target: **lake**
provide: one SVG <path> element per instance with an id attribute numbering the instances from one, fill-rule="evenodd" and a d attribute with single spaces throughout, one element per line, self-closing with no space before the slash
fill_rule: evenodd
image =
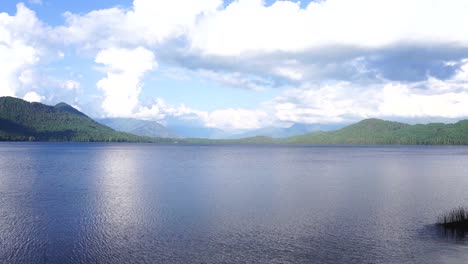
<path id="1" fill-rule="evenodd" d="M 376 146 L 228 146 L 76 143 L 0 143 L 0 263 L 341 263 L 468 263 L 468 244 L 462 235 L 444 231 L 434 225 L 439 214 L 458 206 L 468 206 L 468 147 Z"/>

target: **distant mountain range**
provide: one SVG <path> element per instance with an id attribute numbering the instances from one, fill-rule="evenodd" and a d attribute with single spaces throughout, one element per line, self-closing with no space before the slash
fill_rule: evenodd
<path id="1" fill-rule="evenodd" d="M 282 138 L 286 138 L 299 135 L 303 135 L 309 133 L 319 131 L 330 131 L 339 129 L 343 127 L 343 124 L 306 124 L 296 123 L 291 126 L 286 128 L 276 127 L 270 127 L 249 131 L 231 136 L 229 137 L 233 139 L 238 139 L 242 138 L 264 136 L 262 137 Z"/>
<path id="2" fill-rule="evenodd" d="M 205 127 L 200 126 L 184 125 L 168 125 L 167 128 L 168 129 L 175 132 L 179 137 L 184 138 L 197 138 L 218 139 L 226 138 L 230 135 L 221 129 Z"/>
<path id="3" fill-rule="evenodd" d="M 83 141 L 116 142 L 150 142 L 171 141 L 166 139 L 142 137 L 126 133 L 118 132 L 95 121 L 71 106 L 65 103 L 60 103 L 54 106 L 49 106 L 39 103 L 30 103 L 20 99 L 11 97 L 0 97 L 0 140 L 7 141 Z"/>
<path id="4" fill-rule="evenodd" d="M 106 118 L 104 119 L 96 119 L 96 121 L 112 128 L 117 131 L 129 133 L 141 136 L 172 138 L 193 138 L 216 139 L 237 139 L 263 136 L 261 137 L 284 138 L 293 136 L 306 134 L 311 132 L 320 131 L 327 131 L 336 130 L 343 127 L 343 124 L 294 124 L 288 128 L 270 127 L 247 131 L 240 133 L 229 133 L 220 129 L 198 126 L 190 124 L 182 125 L 183 124 L 169 125 L 166 127 L 155 121 L 147 120 L 142 120 L 130 118 Z"/>
<path id="5" fill-rule="evenodd" d="M 115 130 L 132 134 L 140 136 L 157 137 L 166 138 L 178 138 L 180 137 L 177 133 L 172 131 L 155 121 L 147 120 L 142 120 L 131 118 L 105 118 L 103 119 L 96 119 L 96 121 L 111 128 Z"/>
<path id="6" fill-rule="evenodd" d="M 100 124 L 66 103 L 60 103 L 54 106 L 49 106 L 39 103 L 30 103 L 17 98 L 7 97 L 0 97 L 0 141 L 65 141 L 116 142 L 170 142 L 216 144 L 263 144 L 267 143 L 294 144 L 363 144 L 367 145 L 380 144 L 392 145 L 396 144 L 407 145 L 468 145 L 468 120 L 463 120 L 453 124 L 436 123 L 411 125 L 403 123 L 374 119 L 367 119 L 334 131 L 323 131 L 334 127 L 321 125 L 304 125 L 298 124 L 291 127 L 282 129 L 270 128 L 255 131 L 244 134 L 247 137 L 230 139 L 210 139 L 202 135 L 215 136 L 216 133 L 225 133 L 214 129 L 202 129 L 198 132 L 200 136 L 187 139 L 161 138 L 168 137 L 184 136 L 185 130 L 193 127 L 180 127 L 174 130 L 165 128 L 156 122 L 131 119 L 104 119 L 99 121 L 124 131 L 130 131 L 136 134 L 153 136 L 141 136 L 117 131 L 105 125 Z M 301 135 L 288 136 L 310 130 L 321 130 Z"/>
<path id="7" fill-rule="evenodd" d="M 131 118 L 105 118 L 103 119 L 96 119 L 97 122 L 110 127 L 117 131 L 129 133 L 141 136 L 171 138 L 198 138 L 217 139 L 226 138 L 230 135 L 219 129 L 203 127 L 189 124 L 183 125 L 182 124 L 170 125 L 166 127 L 155 121 L 149 120 L 143 120 Z"/>

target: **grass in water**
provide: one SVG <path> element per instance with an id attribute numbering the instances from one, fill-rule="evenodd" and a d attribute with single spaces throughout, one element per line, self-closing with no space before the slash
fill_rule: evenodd
<path id="1" fill-rule="evenodd" d="M 468 229 L 468 210 L 467 208 L 459 207 L 439 216 L 437 224 L 446 228 L 467 229 Z"/>

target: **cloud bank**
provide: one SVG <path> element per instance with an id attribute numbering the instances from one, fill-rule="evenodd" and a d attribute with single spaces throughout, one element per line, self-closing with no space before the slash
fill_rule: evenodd
<path id="1" fill-rule="evenodd" d="M 111 7 L 82 14 L 64 13 L 64 24 L 55 27 L 49 26 L 40 21 L 34 12 L 23 4 L 18 4 L 16 15 L 0 14 L 0 95 L 24 96 L 29 92 L 44 94 L 41 87 L 32 87 L 41 74 L 37 74 L 39 66 L 64 58 L 56 50 L 72 50 L 80 56 L 91 57 L 101 76 L 94 88 L 100 99 L 100 114 L 104 116 L 130 116 L 160 120 L 170 116 L 191 119 L 196 118 L 206 126 L 228 129 L 250 129 L 287 122 L 324 123 L 353 121 L 368 117 L 403 118 L 466 118 L 468 70 L 468 37 L 464 28 L 468 23 L 468 2 L 463 0 L 406 1 L 400 0 L 336 0 L 312 1 L 303 7 L 298 3 L 287 1 L 277 1 L 268 6 L 263 0 L 238 0 L 226 5 L 221 0 L 204 0 L 192 1 L 134 0 L 130 7 Z M 150 105 L 141 99 L 142 90 L 159 88 L 145 85 L 145 78 L 158 71 L 158 65 L 177 68 L 219 85 L 249 90 L 253 93 L 276 89 L 280 95 L 248 109 L 231 106 L 211 111 L 190 108 L 181 102 L 180 106 L 169 105 L 161 98 L 155 98 Z M 56 77 L 64 80 L 61 85 L 57 84 L 55 89 L 73 92 L 82 88 L 77 80 Z M 43 101 L 50 100 L 49 96 L 40 96 Z"/>

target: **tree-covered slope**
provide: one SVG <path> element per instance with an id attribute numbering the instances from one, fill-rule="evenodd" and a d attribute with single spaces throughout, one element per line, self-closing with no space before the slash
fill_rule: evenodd
<path id="1" fill-rule="evenodd" d="M 0 97 L 0 140 L 21 140 L 44 141 L 115 141 L 115 142 L 128 141 L 136 142 L 143 141 L 157 141 L 154 139 L 141 137 L 125 133 L 117 132 L 110 128 L 96 122 L 76 109 L 64 103 L 57 104 L 56 106 L 49 106 L 39 103 L 30 103 L 17 98 L 7 97 Z"/>
<path id="2" fill-rule="evenodd" d="M 397 122 L 386 121 L 377 119 L 367 119 L 360 122 L 336 131 L 326 132 L 318 132 L 289 138 L 284 142 L 291 143 L 316 144 L 386 144 L 390 145 L 394 144 L 411 145 L 468 145 L 468 121 L 466 120 L 453 124 L 445 124 L 439 123 L 411 125 Z"/>

